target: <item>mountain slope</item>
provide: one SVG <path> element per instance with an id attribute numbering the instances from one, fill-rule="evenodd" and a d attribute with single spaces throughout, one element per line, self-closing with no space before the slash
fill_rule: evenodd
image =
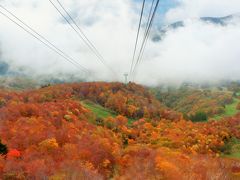
<path id="1" fill-rule="evenodd" d="M 176 118 L 171 120 L 166 117 L 155 116 L 158 109 L 151 108 L 152 104 L 160 107 L 148 90 L 141 86 L 134 84 L 125 85 L 120 83 L 95 83 L 65 84 L 47 87 L 35 90 L 21 92 L 7 91 L 0 91 L 0 139 L 3 147 L 7 147 L 8 151 L 6 155 L 0 155 L 0 179 L 94 179 L 98 180 L 109 179 L 131 179 L 135 177 L 139 179 L 186 179 L 186 177 L 193 177 L 193 179 L 209 179 L 217 175 L 220 179 L 228 179 L 239 178 L 240 161 L 236 159 L 218 158 L 220 154 L 228 151 L 227 144 L 232 142 L 232 137 L 240 139 L 239 122 L 239 116 L 216 122 L 196 123 Z M 116 110 L 116 117 L 107 117 L 102 119 L 96 118 L 91 110 L 86 109 L 80 102 L 85 99 L 89 99 L 94 102 L 104 104 L 110 102 L 111 108 Z M 134 100 L 131 104 L 138 108 L 145 107 L 144 116 L 129 125 L 127 118 L 121 115 L 131 113 L 123 111 L 126 104 L 119 102 L 127 97 Z"/>
<path id="2" fill-rule="evenodd" d="M 183 88 L 176 89 L 172 89 L 168 91 L 167 92 L 160 89 L 155 89 L 155 93 L 160 102 L 164 104 L 168 107 L 177 111 L 180 112 L 184 113 L 186 119 L 187 118 L 194 117 L 197 113 L 201 112 L 206 114 L 209 118 L 214 116 L 219 115 L 219 116 L 225 113 L 228 113 L 228 107 L 230 106 L 231 107 L 235 105 L 233 104 L 232 106 L 233 100 L 234 102 L 233 92 L 229 91 L 223 91 L 207 89 L 193 88 L 181 87 Z"/>
<path id="3" fill-rule="evenodd" d="M 174 111 L 166 110 L 144 87 L 134 84 L 125 85 L 120 83 L 113 83 L 95 82 L 93 83 L 82 83 L 55 85 L 35 90 L 19 92 L 11 91 L 0 91 L 0 140 L 2 147 L 7 147 L 8 151 L 0 156 L 0 179 L 94 179 L 98 180 L 109 179 L 130 179 L 134 176 L 138 179 L 177 179 L 186 179 L 186 177 L 193 177 L 193 179 L 209 179 L 216 176 L 220 179 L 228 179 L 239 178 L 240 161 L 236 159 L 218 158 L 221 153 L 225 153 L 228 149 L 227 143 L 231 143 L 232 137 L 240 139 L 239 125 L 240 121 L 239 115 L 225 120 L 200 123 L 193 123 L 173 115 Z M 91 105 L 88 110 L 80 102 L 87 99 L 106 106 L 116 111 L 116 117 L 110 117 L 96 118 L 91 110 L 98 105 Z M 133 113 L 129 107 L 131 105 L 144 111 L 142 116 L 132 124 L 128 124 L 128 119 L 123 114 L 129 115 Z M 107 109 L 97 107 L 101 109 L 101 113 Z M 164 110 L 159 111 L 159 107 Z M 125 112 L 126 108 L 130 112 Z"/>

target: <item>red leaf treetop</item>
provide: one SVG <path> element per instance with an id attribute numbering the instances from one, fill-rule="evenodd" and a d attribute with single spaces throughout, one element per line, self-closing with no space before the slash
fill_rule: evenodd
<path id="1" fill-rule="evenodd" d="M 16 150 L 17 149 L 13 149 L 9 151 L 7 155 L 7 157 L 10 157 L 19 158 L 21 155 L 20 151 Z"/>

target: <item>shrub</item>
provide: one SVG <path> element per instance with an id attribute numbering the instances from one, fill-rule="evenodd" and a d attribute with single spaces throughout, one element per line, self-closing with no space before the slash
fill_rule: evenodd
<path id="1" fill-rule="evenodd" d="M 6 145 L 2 144 L 0 140 L 0 154 L 2 155 L 6 155 L 8 153 L 8 149 Z"/>
<path id="2" fill-rule="evenodd" d="M 0 108 L 4 107 L 6 105 L 6 101 L 4 99 L 0 99 Z"/>
<path id="3" fill-rule="evenodd" d="M 240 110 L 240 103 L 238 103 L 237 108 L 237 110 Z"/>
<path id="4" fill-rule="evenodd" d="M 194 115 L 190 115 L 190 120 L 194 122 L 203 122 L 208 120 L 207 114 L 204 112 L 198 112 Z"/>

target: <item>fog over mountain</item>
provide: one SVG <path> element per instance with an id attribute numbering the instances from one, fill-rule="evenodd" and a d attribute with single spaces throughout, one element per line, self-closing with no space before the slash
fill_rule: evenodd
<path id="1" fill-rule="evenodd" d="M 8 72 L 8 68 L 9 68 L 7 63 L 3 62 L 0 60 L 0 75 L 4 75 Z"/>
<path id="2" fill-rule="evenodd" d="M 169 31 L 179 29 L 177 28 L 185 27 L 185 25 L 187 25 L 189 21 L 200 21 L 211 24 L 215 25 L 226 26 L 230 24 L 230 23 L 234 23 L 234 21 L 239 21 L 240 19 L 240 13 L 235 14 L 222 17 L 202 17 L 194 19 L 190 19 L 181 21 L 174 22 L 174 23 L 163 26 L 158 27 L 152 34 L 152 41 L 158 41 L 162 39 L 166 34 Z"/>
<path id="3" fill-rule="evenodd" d="M 64 78 L 64 74 L 72 74 L 80 79 L 114 81 L 119 80 L 123 80 L 123 74 L 130 70 L 131 61 L 138 23 L 140 7 L 141 3 L 131 0 L 105 0 L 100 2 L 97 0 L 83 0 L 79 1 L 71 0 L 63 0 L 61 1 L 73 16 L 79 25 L 105 58 L 107 64 L 117 73 L 117 77 L 112 76 L 111 72 L 102 64 L 97 59 L 58 14 L 48 1 L 32 0 L 33 1 L 25 0 L 20 1 L 14 0 L 1 0 L 0 3 L 39 32 L 85 67 L 90 70 L 91 74 L 85 74 L 67 62 L 50 50 L 46 48 L 0 14 L 0 21 L 1 25 L 0 34 L 0 41 L 2 54 L 1 58 L 3 62 L 8 64 L 11 71 L 19 71 L 19 69 L 29 76 L 54 76 L 59 77 L 60 73 Z M 238 12 L 240 12 L 240 2 L 236 0 L 224 0 L 220 1 L 214 0 L 210 2 L 206 0 L 201 1 L 193 0 L 178 0 L 175 7 L 171 8 L 163 15 L 163 19 L 156 18 L 151 36 L 152 41 L 148 42 L 143 60 L 137 71 L 136 82 L 150 85 L 155 85 L 161 83 L 180 83 L 184 81 L 216 81 L 224 79 L 240 79 L 240 66 L 239 61 L 240 53 L 239 49 L 240 45 L 240 20 Z M 140 40 L 143 38 L 143 33 L 141 33 Z M 2 73 L 7 73 L 3 69 Z"/>

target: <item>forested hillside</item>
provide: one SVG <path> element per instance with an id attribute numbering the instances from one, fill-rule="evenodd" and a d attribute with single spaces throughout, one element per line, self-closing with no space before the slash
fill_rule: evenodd
<path id="1" fill-rule="evenodd" d="M 121 179 L 164 179 L 188 179 L 192 180 L 199 179 L 236 179 L 240 178 L 239 142 L 240 136 L 240 115 L 216 121 L 197 123 L 184 119 L 183 115 L 165 107 L 145 88 L 139 85 L 131 83 L 127 85 L 119 83 L 111 83 L 96 82 L 92 83 L 81 83 L 47 86 L 40 89 L 17 92 L 6 90 L 0 90 L 0 136 L 1 140 L 0 173 L 1 179 Z"/>
<path id="2" fill-rule="evenodd" d="M 193 87 L 184 87 L 172 89 L 169 89 L 166 91 L 156 88 L 154 90 L 156 98 L 163 104 L 168 107 L 176 111 L 180 112 L 184 114 L 185 119 L 197 120 L 201 120 L 201 116 L 205 120 L 217 117 L 218 118 L 231 115 L 235 115 L 237 112 L 237 105 L 240 101 L 234 90 L 233 90 L 229 84 L 229 90 L 223 90 L 222 88 L 216 89 L 218 88 L 208 88 L 204 89 Z"/>

